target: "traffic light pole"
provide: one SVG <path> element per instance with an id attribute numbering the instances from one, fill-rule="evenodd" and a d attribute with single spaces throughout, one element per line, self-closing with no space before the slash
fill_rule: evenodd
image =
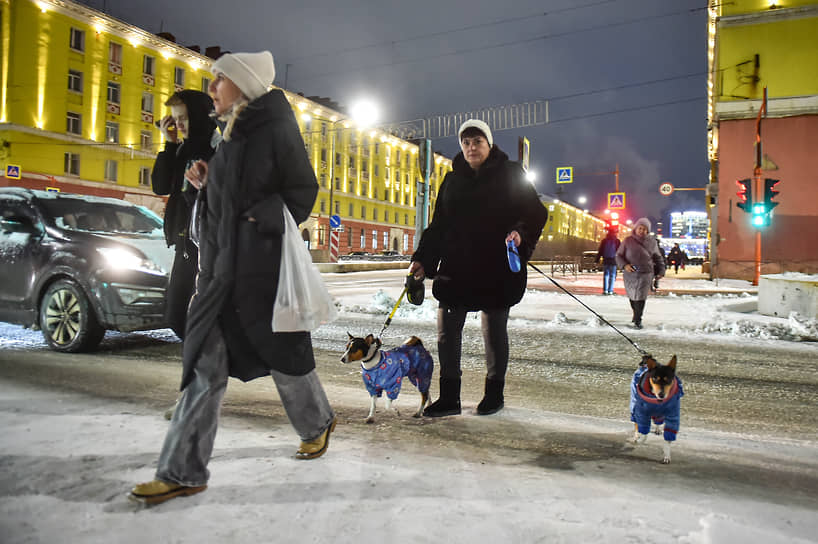
<path id="1" fill-rule="evenodd" d="M 765 191 L 762 184 L 761 169 L 763 155 L 762 151 L 761 128 L 761 122 L 762 116 L 766 114 L 767 102 L 767 88 L 764 86 L 762 103 L 757 116 L 756 123 L 756 158 L 753 177 L 753 201 L 763 201 L 763 196 Z M 755 240 L 755 271 L 752 286 L 758 286 L 761 272 L 761 260 L 762 256 L 761 245 L 761 229 L 756 227 Z"/>

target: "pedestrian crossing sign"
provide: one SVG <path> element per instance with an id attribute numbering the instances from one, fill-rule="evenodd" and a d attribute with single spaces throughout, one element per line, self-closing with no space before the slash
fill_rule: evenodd
<path id="1" fill-rule="evenodd" d="M 573 179 L 573 167 L 556 167 L 556 183 L 572 183 Z"/>
<path id="2" fill-rule="evenodd" d="M 616 193 L 608 193 L 608 209 L 625 209 L 625 200 L 626 194 L 623 192 L 618 192 Z"/>
<path id="3" fill-rule="evenodd" d="M 6 167 L 6 177 L 12 179 L 21 179 L 21 167 L 18 165 L 14 165 L 8 164 Z"/>

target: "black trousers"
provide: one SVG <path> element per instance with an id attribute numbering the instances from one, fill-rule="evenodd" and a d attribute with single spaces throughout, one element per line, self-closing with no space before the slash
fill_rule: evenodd
<path id="1" fill-rule="evenodd" d="M 440 378 L 460 380 L 461 375 L 462 333 L 468 311 L 464 309 L 440 304 L 438 311 L 438 350 L 440 362 Z M 481 311 L 481 325 L 486 355 L 487 373 L 487 378 L 494 380 L 503 381 L 507 370 L 509 355 L 509 345 L 507 327 L 509 308 Z"/>
<path id="2" fill-rule="evenodd" d="M 183 339 L 185 334 L 186 317 L 189 303 L 195 289 L 195 280 L 198 269 L 198 250 L 195 245 L 187 240 L 185 246 L 177 245 L 172 269 L 166 293 L 166 304 L 165 315 L 168 325 L 179 338 Z"/>
<path id="3" fill-rule="evenodd" d="M 645 305 L 646 300 L 637 301 L 629 300 L 631 307 L 633 311 L 633 317 L 632 321 L 635 323 L 641 323 Z"/>

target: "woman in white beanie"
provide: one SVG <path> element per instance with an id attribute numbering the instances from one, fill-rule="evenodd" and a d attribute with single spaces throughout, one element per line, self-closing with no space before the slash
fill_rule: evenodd
<path id="1" fill-rule="evenodd" d="M 309 332 L 272 333 L 271 324 L 278 283 L 285 206 L 299 224 L 309 216 L 319 188 L 292 110 L 281 90 L 269 90 L 275 74 L 272 54 L 265 51 L 258 53 L 239 53 L 222 55 L 211 67 L 215 77 L 209 88 L 216 112 L 225 123 L 224 140 L 210 161 L 197 163 L 184 176 L 200 190 L 199 237 L 200 265 L 195 294 L 190 304 L 183 350 L 182 394 L 173 416 L 158 463 L 155 480 L 134 487 L 131 497 L 150 504 L 205 490 L 209 474 L 207 466 L 212 450 L 221 403 L 229 375 L 245 381 L 272 374 L 286 413 L 302 441 L 295 458 L 313 459 L 325 453 L 336 419 L 315 370 L 315 363 Z"/>
<path id="2" fill-rule="evenodd" d="M 424 416 L 436 417 L 460 414 L 461 358 L 462 332 L 468 311 L 480 311 L 487 366 L 484 397 L 477 406 L 477 415 L 493 414 L 504 407 L 504 385 L 509 355 L 507 323 L 510 308 L 521 300 L 526 288 L 526 264 L 534 250 L 547 218 L 547 212 L 531 183 L 526 180 L 522 168 L 495 145 L 488 124 L 472 118 L 463 123 L 458 132 L 462 152 L 453 159 L 453 170 L 446 175 L 440 187 L 431 224 L 423 233 L 417 249 L 412 258 L 411 269 L 417 279 L 427 276 L 434 279 L 433 293 L 439 304 L 437 320 L 440 369 L 440 398 L 424 410 Z M 506 244 L 512 241 L 521 261 L 521 270 L 510 270 Z"/>
<path id="3" fill-rule="evenodd" d="M 632 233 L 624 239 L 617 251 L 616 258 L 618 267 L 624 270 L 623 276 L 625 289 L 633 312 L 632 322 L 637 329 L 642 329 L 642 319 L 646 299 L 650 292 L 654 277 L 663 277 L 665 272 L 665 262 L 661 255 L 656 239 L 650 235 L 651 224 L 649 220 L 643 217 L 636 221 Z"/>

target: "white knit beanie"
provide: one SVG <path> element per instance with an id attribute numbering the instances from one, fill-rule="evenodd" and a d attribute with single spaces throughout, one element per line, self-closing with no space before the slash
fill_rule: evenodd
<path id="1" fill-rule="evenodd" d="M 490 148 L 493 146 L 493 138 L 489 126 L 484 122 L 480 120 L 476 119 L 469 119 L 463 123 L 460 127 L 458 131 L 458 140 L 460 140 L 462 134 L 466 129 L 471 128 L 475 128 L 481 131 L 484 135 Z"/>
<path id="2" fill-rule="evenodd" d="M 231 53 L 225 54 L 215 61 L 211 67 L 211 72 L 215 75 L 222 73 L 234 83 L 250 101 L 254 100 L 267 92 L 275 77 L 274 59 L 270 51 L 262 51 L 257 53 Z"/>
<path id="3" fill-rule="evenodd" d="M 642 217 L 636 221 L 634 225 L 634 230 L 637 226 L 642 225 L 646 227 L 648 231 L 649 234 L 651 230 L 651 223 L 649 219 L 645 217 Z"/>

